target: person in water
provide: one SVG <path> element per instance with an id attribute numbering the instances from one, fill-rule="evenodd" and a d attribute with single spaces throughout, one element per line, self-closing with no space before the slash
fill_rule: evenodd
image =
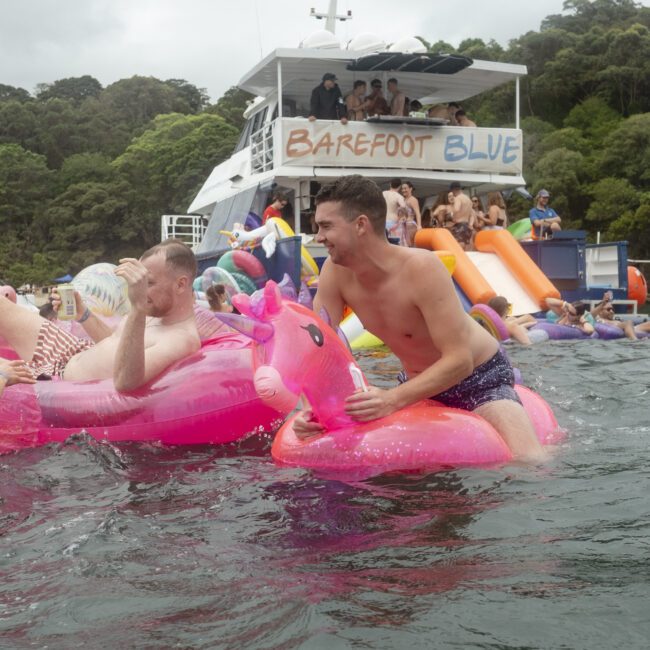
<path id="1" fill-rule="evenodd" d="M 194 318 L 192 283 L 196 274 L 196 260 L 190 248 L 180 241 L 170 239 L 146 251 L 140 259 L 126 258 L 121 260 L 114 274 L 126 280 L 131 310 L 114 331 L 86 308 L 79 294 L 75 292 L 78 319 L 93 341 L 82 340 L 64 331 L 39 315 L 0 297 L 0 334 L 26 363 L 34 377 L 48 378 L 56 375 L 67 380 L 80 381 L 113 379 L 117 391 L 133 391 L 152 380 L 173 363 L 195 352 L 201 346 Z"/>
<path id="2" fill-rule="evenodd" d="M 316 219 L 319 229 L 316 240 L 327 248 L 329 255 L 323 266 L 314 303 L 316 314 L 323 307 L 330 316 L 334 328 L 339 325 L 345 304 L 353 309 L 366 328 L 384 341 L 404 365 L 400 385 L 387 390 L 371 386 L 367 392 L 357 392 L 347 397 L 345 411 L 355 421 L 364 422 L 385 416 L 430 396 L 446 405 L 475 412 L 493 425 L 517 458 L 539 461 L 546 457 L 515 391 L 513 369 L 494 338 L 464 311 L 445 267 L 431 251 L 390 245 L 384 231 L 386 206 L 382 193 L 375 183 L 358 175 L 345 176 L 322 188 L 316 198 Z M 323 432 L 322 426 L 309 411 L 299 414 L 294 426 L 297 435 L 303 439 Z"/>

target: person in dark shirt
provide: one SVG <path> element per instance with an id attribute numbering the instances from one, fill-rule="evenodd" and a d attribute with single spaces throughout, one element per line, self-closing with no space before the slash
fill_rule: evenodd
<path id="1" fill-rule="evenodd" d="M 336 82 L 336 76 L 332 73 L 324 73 L 321 84 L 314 88 L 311 95 L 309 120 L 314 121 L 318 119 L 329 120 L 340 120 L 342 124 L 347 124 L 347 108 L 343 99 L 341 91 Z"/>

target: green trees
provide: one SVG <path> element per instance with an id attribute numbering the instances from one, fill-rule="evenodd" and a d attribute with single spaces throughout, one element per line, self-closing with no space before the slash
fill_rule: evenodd
<path id="1" fill-rule="evenodd" d="M 124 255 L 136 255 L 159 240 L 159 216 L 166 212 L 184 212 L 212 168 L 232 153 L 248 94 L 233 89 L 215 106 L 205 111 L 208 99 L 204 91 L 182 79 L 158 80 L 147 76 L 123 79 L 103 89 L 95 78 L 87 75 L 39 86 L 35 98 L 22 89 L 0 84 L 0 277 L 15 284 L 45 282 L 68 271 L 74 273 L 89 264 L 102 260 L 115 260 Z"/>

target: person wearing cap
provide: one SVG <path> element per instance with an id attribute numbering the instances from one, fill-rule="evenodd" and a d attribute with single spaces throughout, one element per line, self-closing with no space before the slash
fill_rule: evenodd
<path id="1" fill-rule="evenodd" d="M 332 73 L 325 73 L 322 78 L 322 83 L 313 89 L 311 96 L 310 107 L 309 121 L 314 121 L 318 119 L 327 120 L 340 120 L 342 124 L 347 124 L 347 109 L 340 89 L 338 85 L 336 76 Z"/>
<path id="2" fill-rule="evenodd" d="M 561 230 L 561 219 L 553 209 L 548 206 L 550 194 L 546 189 L 541 189 L 536 196 L 536 205 L 529 212 L 529 217 L 531 222 L 534 238 L 541 239 L 548 233 L 552 234 Z"/>

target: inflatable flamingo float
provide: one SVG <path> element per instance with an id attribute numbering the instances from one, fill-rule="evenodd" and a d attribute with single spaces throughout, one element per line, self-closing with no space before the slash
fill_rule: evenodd
<path id="1" fill-rule="evenodd" d="M 250 296 L 239 294 L 232 300 L 243 316 L 220 314 L 221 320 L 257 341 L 253 354 L 254 386 L 261 399 L 278 411 L 285 412 L 295 408 L 302 393 L 308 399 L 317 418 L 327 429 L 326 433 L 305 441 L 298 440 L 293 430 L 294 415 L 281 427 L 272 446 L 272 455 L 279 463 L 331 472 L 360 472 L 370 475 L 387 471 L 495 464 L 512 460 L 511 452 L 495 429 L 481 417 L 466 411 L 446 407 L 431 400 L 422 401 L 383 418 L 366 423 L 355 422 L 344 411 L 344 399 L 355 391 L 366 386 L 365 378 L 346 345 L 325 321 L 302 305 L 284 301 L 276 284 L 269 280 L 264 289 Z M 543 444 L 556 442 L 563 436 L 552 411 L 543 399 L 523 386 L 516 386 L 517 391 L 534 425 L 538 437 Z"/>

